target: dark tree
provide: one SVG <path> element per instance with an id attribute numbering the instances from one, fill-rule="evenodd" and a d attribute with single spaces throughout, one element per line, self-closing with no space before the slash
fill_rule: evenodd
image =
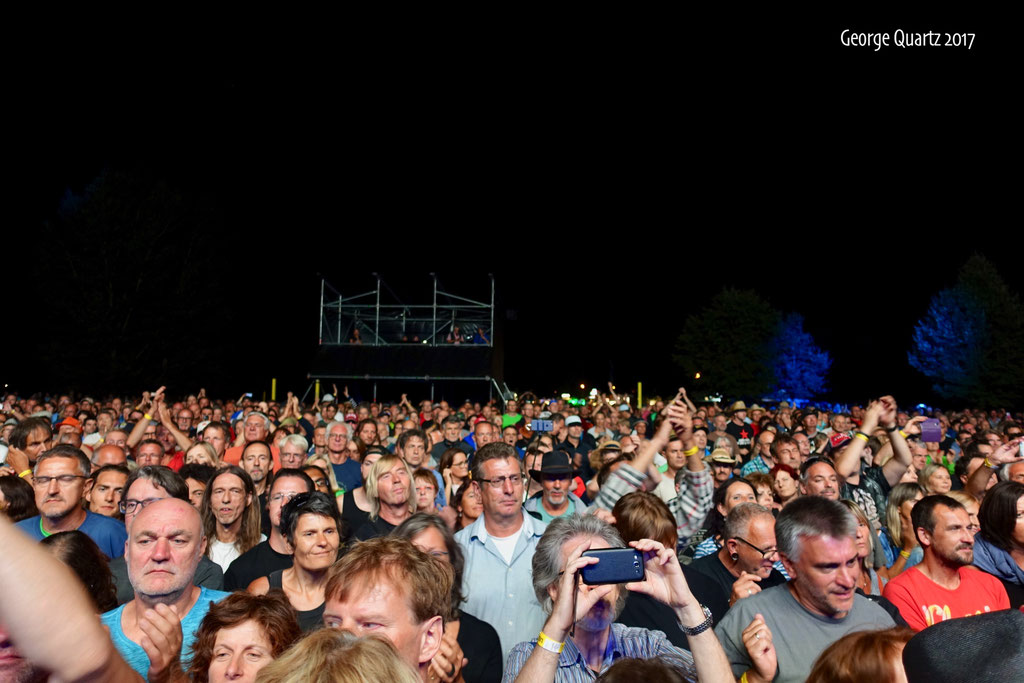
<path id="1" fill-rule="evenodd" d="M 976 253 L 961 269 L 957 283 L 951 290 L 944 290 L 933 298 L 927 315 L 918 322 L 915 328 L 912 347 L 908 355 L 911 365 L 933 380 L 935 389 L 940 395 L 985 407 L 1006 407 L 1018 404 L 1024 397 L 1024 309 L 1018 295 L 1009 289 L 991 262 Z"/>
<path id="2" fill-rule="evenodd" d="M 727 397 L 761 397 L 773 387 L 771 344 L 780 315 L 755 292 L 727 288 L 710 300 L 702 311 L 686 319 L 683 332 L 677 340 L 673 359 L 682 369 L 686 378 L 693 378 L 698 372 L 702 377 L 693 384 L 702 391 L 718 392 Z"/>
<path id="3" fill-rule="evenodd" d="M 832 363 L 829 353 L 819 348 L 811 335 L 804 330 L 804 320 L 802 315 L 795 313 L 789 313 L 781 320 L 771 346 L 775 376 L 774 394 L 780 397 L 799 398 L 818 398 L 827 391 L 826 379 Z"/>
<path id="4" fill-rule="evenodd" d="M 975 298 L 961 287 L 941 290 L 931 301 L 926 315 L 914 326 L 912 350 L 907 354 L 910 365 L 932 380 L 932 387 L 937 394 L 948 399 L 967 400 L 979 384 L 984 350 L 988 346 L 987 329 L 984 310 Z"/>

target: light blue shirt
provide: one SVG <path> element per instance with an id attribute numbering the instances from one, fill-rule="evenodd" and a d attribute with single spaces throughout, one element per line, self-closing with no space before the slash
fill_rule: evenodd
<path id="1" fill-rule="evenodd" d="M 501 641 L 503 661 L 516 644 L 535 639 L 543 626 L 547 616 L 537 599 L 532 585 L 532 561 L 535 549 L 547 525 L 524 512 L 522 529 L 513 552 L 511 563 L 507 563 L 486 531 L 484 516 L 480 516 L 473 524 L 457 533 L 456 538 L 465 556 L 463 590 L 468 597 L 462 609 L 470 614 L 490 624 L 497 632 Z"/>
<path id="2" fill-rule="evenodd" d="M 122 615 L 125 605 L 120 606 L 100 616 L 102 623 L 108 627 L 113 644 L 129 666 L 141 675 L 146 681 L 150 662 L 149 658 L 142 646 L 128 638 L 123 632 L 121 624 Z M 209 610 L 210 605 L 227 597 L 230 593 L 201 587 L 199 596 L 196 602 L 181 621 L 183 639 L 181 653 L 182 668 L 186 670 L 192 657 L 192 647 L 195 640 L 195 634 Z"/>

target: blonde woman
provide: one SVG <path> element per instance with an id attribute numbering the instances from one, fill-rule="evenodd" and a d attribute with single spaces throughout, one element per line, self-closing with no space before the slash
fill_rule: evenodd
<path id="1" fill-rule="evenodd" d="M 256 683 L 366 683 L 370 681 L 385 681 L 396 683 L 420 683 L 420 677 L 400 656 L 394 645 L 389 641 L 375 635 L 357 637 L 349 632 L 330 628 L 322 628 L 311 633 L 297 643 L 282 656 L 262 669 L 257 676 Z"/>
<path id="2" fill-rule="evenodd" d="M 218 469 L 220 468 L 221 462 L 214 447 L 210 444 L 205 442 L 196 442 L 191 445 L 185 453 L 184 464 L 202 464 L 211 466 Z"/>

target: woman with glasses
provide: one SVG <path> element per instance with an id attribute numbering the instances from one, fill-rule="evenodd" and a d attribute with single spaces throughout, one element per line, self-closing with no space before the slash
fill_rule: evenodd
<path id="1" fill-rule="evenodd" d="M 281 530 L 289 547 L 293 552 L 292 568 L 276 571 L 251 583 L 247 591 L 255 595 L 265 595 L 272 589 L 282 589 L 296 612 L 300 627 L 306 632 L 321 627 L 325 599 L 324 590 L 328 570 L 337 559 L 341 543 L 341 519 L 333 500 L 323 492 L 299 493 L 285 505 L 281 512 Z"/>
<path id="2" fill-rule="evenodd" d="M 424 513 L 417 513 L 408 519 L 392 532 L 393 536 L 406 539 L 422 551 L 451 566 L 454 572 L 451 618 L 445 622 L 441 657 L 435 657 L 431 664 L 431 672 L 434 680 L 446 677 L 450 673 L 452 656 L 460 651 L 468 662 L 461 672 L 461 678 L 469 683 L 480 681 L 500 681 L 503 666 L 501 646 L 497 633 L 491 625 L 461 611 L 464 559 L 462 551 L 445 523 L 437 516 Z"/>
<path id="3" fill-rule="evenodd" d="M 775 534 L 775 519 L 770 510 L 755 503 L 741 503 L 732 509 L 726 517 L 722 529 L 723 545 L 718 552 L 695 560 L 690 567 L 715 581 L 721 594 L 725 596 L 730 607 L 740 600 L 787 581 L 785 577 L 773 567 L 773 563 L 779 560 Z"/>

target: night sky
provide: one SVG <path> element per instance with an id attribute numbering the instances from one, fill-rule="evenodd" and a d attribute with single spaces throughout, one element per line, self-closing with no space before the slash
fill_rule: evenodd
<path id="1" fill-rule="evenodd" d="M 807 329 L 835 359 L 831 379 L 836 399 L 858 401 L 887 392 L 906 402 L 931 399 L 926 381 L 905 363 L 911 329 L 937 291 L 951 285 L 971 252 L 987 256 L 1016 293 L 1024 291 L 1020 265 L 1019 122 L 1012 122 L 1006 64 L 994 49 L 965 57 L 884 55 L 871 60 L 835 50 L 832 23 L 797 48 L 739 51 L 717 66 L 677 55 L 678 68 L 638 57 L 611 70 L 608 56 L 556 71 L 535 57 L 446 69 L 386 62 L 375 72 L 240 64 L 104 64 L 104 68 L 42 69 L 21 75 L 9 173 L 4 263 L 8 282 L 5 381 L 23 392 L 77 389 L 139 391 L 146 367 L 124 379 L 105 375 L 102 388 L 82 387 L 73 367 L 54 370 L 53 355 L 106 333 L 96 315 L 77 322 L 74 304 L 85 286 L 59 257 L 61 212 L 105 172 L 168 189 L 203 224 L 189 258 L 187 302 L 152 295 L 146 333 L 168 345 L 191 348 L 206 360 L 165 379 L 172 394 L 197 390 L 199 380 L 220 395 L 268 391 L 270 376 L 284 389 L 303 392 L 316 341 L 320 276 L 346 295 L 371 290 L 376 271 L 406 303 L 428 303 L 433 271 L 450 292 L 474 298 L 489 296 L 488 272 L 496 276 L 507 382 L 513 390 L 549 393 L 613 381 L 622 389 L 643 380 L 647 395 L 685 384 L 669 358 L 684 319 L 724 286 L 755 289 L 778 310 L 804 314 Z M 478 397 L 483 389 L 447 388 L 446 398 Z M 173 274 L 183 262 L 169 259 L 159 268 Z"/>

